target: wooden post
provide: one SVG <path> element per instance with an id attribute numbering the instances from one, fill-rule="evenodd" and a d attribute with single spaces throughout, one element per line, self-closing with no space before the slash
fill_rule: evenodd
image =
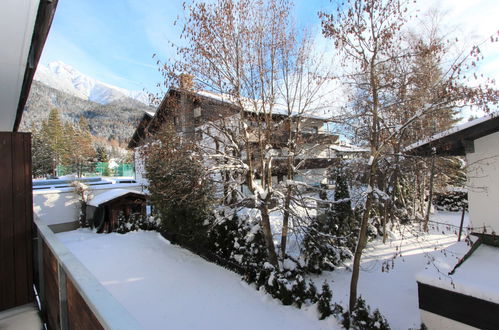
<path id="1" fill-rule="evenodd" d="M 435 170 L 435 160 L 436 150 L 434 146 L 432 149 L 431 171 L 430 175 L 429 190 L 428 202 L 426 216 L 425 215 L 424 230 L 426 232 L 428 232 L 428 226 L 431 208 L 433 196 L 433 185 Z"/>
<path id="2" fill-rule="evenodd" d="M 462 230 L 463 228 L 463 223 L 465 214 L 465 210 L 466 208 L 467 207 L 463 206 L 462 214 L 460 224 L 458 238 L 458 242 L 461 241 Z"/>
<path id="3" fill-rule="evenodd" d="M 58 261 L 58 281 L 59 285 L 58 289 L 59 297 L 59 304 L 60 326 L 60 330 L 65 330 L 69 329 L 68 316 L 67 290 L 67 281 L 66 274 L 60 263 Z"/>
<path id="4" fill-rule="evenodd" d="M 42 315 L 45 315 L 46 310 L 45 307 L 46 302 L 45 295 L 44 281 L 43 252 L 43 240 L 40 232 L 37 228 L 37 258 L 38 280 L 38 292 L 37 292 L 40 304 L 40 310 Z"/>

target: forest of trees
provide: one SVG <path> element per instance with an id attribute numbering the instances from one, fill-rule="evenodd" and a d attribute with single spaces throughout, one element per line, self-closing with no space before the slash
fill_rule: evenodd
<path id="1" fill-rule="evenodd" d="M 56 176 L 57 165 L 63 165 L 68 167 L 79 177 L 86 171 L 90 171 L 93 163 L 97 158 L 97 154 L 92 142 L 92 136 L 89 130 L 88 123 L 85 118 L 81 117 L 77 126 L 69 122 L 62 122 L 58 109 L 52 109 L 47 119 L 42 122 L 40 128 L 34 127 L 32 132 L 33 136 L 32 143 L 33 177 Z"/>

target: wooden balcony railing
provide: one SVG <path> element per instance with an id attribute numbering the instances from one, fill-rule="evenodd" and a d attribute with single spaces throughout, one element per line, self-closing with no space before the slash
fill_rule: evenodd
<path id="1" fill-rule="evenodd" d="M 37 235 L 35 270 L 38 275 L 36 286 L 40 303 L 45 320 L 51 329 L 141 329 L 140 325 L 129 313 L 59 240 L 50 228 L 42 222 L 35 220 Z"/>

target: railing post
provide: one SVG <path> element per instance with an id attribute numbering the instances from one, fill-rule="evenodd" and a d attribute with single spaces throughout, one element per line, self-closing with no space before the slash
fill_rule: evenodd
<path id="1" fill-rule="evenodd" d="M 61 330 L 68 330 L 68 315 L 67 292 L 67 279 L 66 274 L 60 263 L 58 261 L 58 280 L 59 286 L 58 290 L 59 296 L 59 304 L 60 326 Z"/>
<path id="2" fill-rule="evenodd" d="M 38 290 L 39 290 L 38 294 L 42 316 L 45 312 L 45 305 L 46 301 L 44 283 L 44 270 L 43 253 L 44 255 L 43 246 L 43 238 L 37 226 L 37 253 L 38 275 Z"/>

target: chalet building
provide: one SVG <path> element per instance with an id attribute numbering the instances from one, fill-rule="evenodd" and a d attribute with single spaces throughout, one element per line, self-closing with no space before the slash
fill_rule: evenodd
<path id="1" fill-rule="evenodd" d="M 420 308 L 422 321 L 430 329 L 499 329 L 499 235 L 499 144 L 499 113 L 494 113 L 441 133 L 433 137 L 410 146 L 407 151 L 414 155 L 429 156 L 433 155 L 450 156 L 465 156 L 467 164 L 467 178 L 470 219 L 472 231 L 475 241 L 468 253 L 460 260 L 448 274 L 442 274 L 431 270 L 423 271 L 417 275 Z"/>
<path id="2" fill-rule="evenodd" d="M 260 142 L 256 132 L 262 114 L 255 113 L 250 105 L 242 110 L 232 102 L 229 97 L 205 91 L 193 91 L 190 87 L 190 83 L 183 82 L 182 88 L 170 88 L 155 113 L 145 112 L 129 143 L 128 147 L 135 150 L 136 181 L 143 181 L 144 169 L 142 159 L 139 152 L 140 146 L 154 139 L 155 135 L 163 124 L 170 123 L 184 136 L 196 140 L 202 144 L 212 143 L 213 129 L 210 134 L 210 123 L 214 123 L 223 119 L 237 126 L 239 116 L 243 116 L 246 123 L 249 123 L 249 141 L 256 146 Z M 307 152 L 302 156 L 297 156 L 297 162 L 301 161 L 301 168 L 306 170 L 310 175 L 305 178 L 301 177 L 297 178 L 317 185 L 324 179 L 327 168 L 333 164 L 335 158 L 342 156 L 348 157 L 361 154 L 366 150 L 352 146 L 341 146 L 338 142 L 338 136 L 327 131 L 326 127 L 327 119 L 319 116 L 306 114 L 300 115 L 293 114 L 291 122 L 296 123 L 299 117 L 300 125 L 300 139 Z M 272 147 L 271 153 L 273 157 L 273 174 L 276 181 L 280 181 L 285 176 L 287 149 L 289 117 L 285 108 L 281 106 L 275 106 L 272 112 L 272 121 L 276 128 L 268 142 Z M 254 162 L 258 167 L 261 162 Z"/>

